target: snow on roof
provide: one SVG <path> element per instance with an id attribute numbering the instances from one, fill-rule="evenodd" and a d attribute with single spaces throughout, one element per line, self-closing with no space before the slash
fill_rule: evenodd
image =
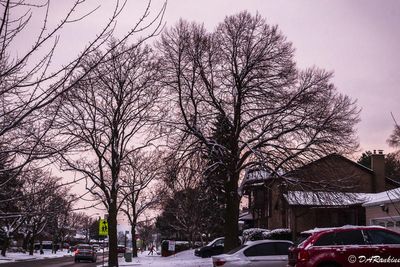
<path id="1" fill-rule="evenodd" d="M 86 237 L 87 236 L 82 234 L 76 233 L 74 237 L 76 239 L 85 239 Z"/>
<path id="2" fill-rule="evenodd" d="M 400 200 L 400 188 L 395 188 L 397 189 L 394 189 L 378 193 L 374 194 L 372 194 L 368 201 L 365 202 L 362 206 L 366 207 L 370 206 L 374 206 L 387 203 L 395 202 L 399 202 Z"/>
<path id="3" fill-rule="evenodd" d="M 240 186 L 240 189 L 242 189 L 244 185 L 252 185 L 261 186 L 265 183 L 263 182 L 271 178 L 271 173 L 265 170 L 259 169 L 249 169 L 247 170 L 246 170 L 244 178 Z"/>
<path id="4" fill-rule="evenodd" d="M 239 220 L 253 220 L 253 217 L 251 213 L 249 212 L 245 212 L 239 215 Z"/>
<path id="5" fill-rule="evenodd" d="M 247 173 L 247 180 L 265 180 L 270 178 L 271 174 L 271 173 L 265 170 L 261 170 L 258 169 L 254 170 L 249 170 Z"/>
<path id="6" fill-rule="evenodd" d="M 293 242 L 288 240 L 274 240 L 268 239 L 265 239 L 261 240 L 252 240 L 246 241 L 244 245 L 248 246 L 257 244 L 266 243 L 283 242 L 289 243 L 293 244 Z"/>
<path id="7" fill-rule="evenodd" d="M 289 205 L 317 206 L 344 206 L 361 204 L 369 200 L 373 194 L 365 193 L 355 193 L 333 192 L 323 192 L 301 191 L 290 191 L 286 194 L 284 196 Z"/>

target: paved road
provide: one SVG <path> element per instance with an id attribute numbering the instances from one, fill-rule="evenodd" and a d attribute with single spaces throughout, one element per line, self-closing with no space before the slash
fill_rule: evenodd
<path id="1" fill-rule="evenodd" d="M 101 266 L 102 264 L 102 259 L 103 261 L 102 255 L 98 255 L 97 259 L 97 263 L 93 263 L 88 261 L 86 262 L 75 263 L 74 261 L 74 257 L 70 256 L 58 258 L 49 259 L 45 259 L 29 261 L 17 262 L 0 264 L 0 267 L 92 267 Z M 106 259 L 107 261 L 107 256 Z"/>

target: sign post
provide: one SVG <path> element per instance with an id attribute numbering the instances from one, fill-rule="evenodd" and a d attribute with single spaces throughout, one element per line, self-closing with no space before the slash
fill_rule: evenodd
<path id="1" fill-rule="evenodd" d="M 105 257 L 104 252 L 105 247 L 105 243 L 104 241 L 106 236 L 108 236 L 108 221 L 105 219 L 100 219 L 99 222 L 99 236 L 103 236 L 103 264 L 102 264 L 104 267 L 104 261 Z"/>
<path id="2" fill-rule="evenodd" d="M 108 224 L 107 220 L 104 219 L 100 219 L 99 224 L 99 235 L 102 236 L 107 236 L 108 234 Z"/>

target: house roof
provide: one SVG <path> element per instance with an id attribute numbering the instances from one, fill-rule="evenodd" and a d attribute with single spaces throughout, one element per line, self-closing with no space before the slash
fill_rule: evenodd
<path id="1" fill-rule="evenodd" d="M 399 202 L 400 200 L 400 188 L 395 188 L 397 189 L 394 189 L 378 193 L 372 195 L 369 200 L 365 202 L 362 206 L 366 207 L 371 206 L 377 206 L 377 205 L 389 203 L 394 202 Z"/>
<path id="2" fill-rule="evenodd" d="M 249 212 L 245 212 L 239 215 L 239 220 L 243 221 L 248 220 L 253 220 L 253 215 Z"/>
<path id="3" fill-rule="evenodd" d="M 295 170 L 286 173 L 282 175 L 285 179 L 289 179 L 293 180 L 296 176 L 296 172 L 301 171 L 315 164 L 318 164 L 323 161 L 327 160 L 331 158 L 338 158 L 352 164 L 354 166 L 363 171 L 373 174 L 374 172 L 373 170 L 365 166 L 343 156 L 339 154 L 333 153 L 323 157 L 309 163 Z M 242 190 L 244 186 L 260 186 L 264 185 L 265 181 L 266 181 L 271 179 L 275 177 L 269 172 L 265 170 L 257 169 L 251 169 L 246 171 L 244 178 L 241 183 L 240 188 Z M 400 182 L 397 181 L 388 177 L 385 177 L 385 182 L 390 185 L 394 187 L 400 187 Z"/>
<path id="4" fill-rule="evenodd" d="M 293 173 L 297 173 L 295 172 L 300 171 L 309 167 L 313 165 L 318 164 L 323 161 L 327 160 L 331 158 L 338 158 L 342 160 L 346 161 L 350 163 L 356 167 L 364 171 L 371 173 L 373 173 L 373 170 L 363 165 L 356 162 L 341 155 L 336 153 L 333 153 L 326 156 L 322 157 L 303 166 L 293 171 L 287 173 L 284 175 L 289 175 L 289 176 Z"/>
<path id="5" fill-rule="evenodd" d="M 375 194 L 365 193 L 353 193 L 335 192 L 331 192 L 313 191 L 290 191 L 283 195 L 288 204 L 294 206 L 298 205 L 305 206 L 340 206 L 359 205 L 369 200 Z"/>
<path id="6" fill-rule="evenodd" d="M 247 170 L 246 171 L 244 177 L 241 183 L 240 188 L 242 188 L 249 185 L 259 186 L 263 185 L 265 181 L 270 179 L 274 177 L 271 174 L 271 172 L 261 169 L 249 169 Z"/>
<path id="7" fill-rule="evenodd" d="M 400 188 L 394 189 L 378 193 L 355 193 L 333 192 L 328 192 L 294 191 L 290 191 L 283 195 L 288 204 L 292 206 L 333 206 L 342 206 L 361 205 L 365 207 L 372 206 L 394 202 L 400 202 Z"/>

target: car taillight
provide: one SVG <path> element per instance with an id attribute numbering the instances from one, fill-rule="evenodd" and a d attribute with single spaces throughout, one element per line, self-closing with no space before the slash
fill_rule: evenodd
<path id="1" fill-rule="evenodd" d="M 79 249 L 76 249 L 75 251 L 75 255 L 78 254 L 79 254 Z"/>
<path id="2" fill-rule="evenodd" d="M 302 262 L 307 261 L 309 260 L 309 256 L 308 252 L 304 250 L 300 250 L 299 252 L 298 250 L 297 259 L 298 261 Z"/>
<path id="3" fill-rule="evenodd" d="M 225 261 L 220 259 L 216 259 L 218 260 L 214 261 L 214 266 L 222 266 L 227 262 Z"/>

